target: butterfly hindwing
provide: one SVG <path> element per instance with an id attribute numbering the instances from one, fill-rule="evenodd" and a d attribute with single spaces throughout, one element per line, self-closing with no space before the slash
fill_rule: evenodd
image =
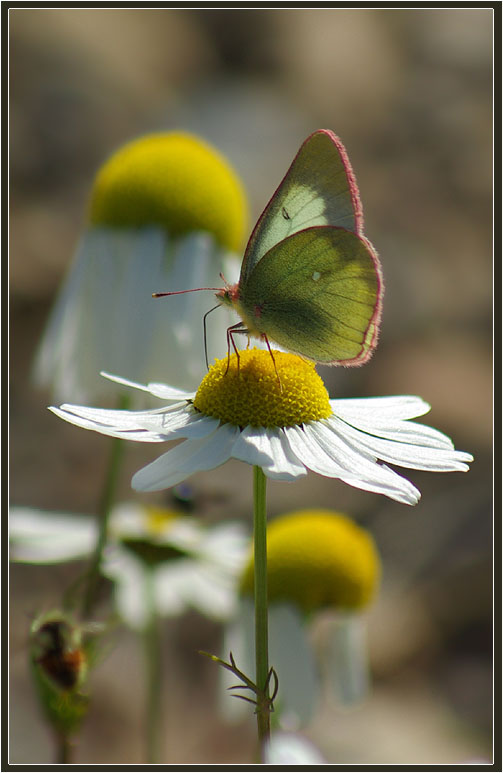
<path id="1" fill-rule="evenodd" d="M 240 284 L 245 281 L 265 254 L 280 241 L 306 228 L 328 225 L 344 228 L 354 233 L 361 234 L 363 225 L 362 213 L 357 185 L 345 148 L 335 134 L 328 130 L 319 130 L 306 139 L 278 188 L 259 219 L 247 246 L 241 270 Z"/>
<path id="2" fill-rule="evenodd" d="M 381 279 L 377 256 L 370 244 L 365 238 L 343 228 L 322 226 L 305 229 L 275 244 L 257 264 L 247 280 L 240 287 L 240 301 L 249 325 L 287 349 L 321 363 L 356 365 L 361 364 L 368 358 L 375 344 L 380 313 Z"/>

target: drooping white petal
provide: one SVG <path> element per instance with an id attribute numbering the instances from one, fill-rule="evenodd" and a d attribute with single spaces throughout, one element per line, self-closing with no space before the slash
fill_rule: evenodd
<path id="1" fill-rule="evenodd" d="M 99 372 L 104 369 L 150 381 L 171 383 L 184 389 L 199 382 L 205 374 L 202 317 L 214 301 L 210 293 L 201 292 L 159 300 L 152 298 L 152 292 L 212 286 L 221 271 L 227 272 L 231 254 L 222 248 L 209 233 L 198 232 L 174 237 L 161 227 L 121 228 L 89 226 L 83 234 L 74 260 L 52 312 L 37 358 L 35 376 L 39 384 L 52 387 L 57 401 L 92 402 L 115 392 L 113 386 L 100 379 Z M 235 319 L 230 311 L 223 307 L 208 326 L 207 334 L 210 359 L 226 352 L 226 329 Z M 136 405 L 142 405 L 142 395 L 132 396 Z"/>
<path id="2" fill-rule="evenodd" d="M 364 699 L 368 693 L 370 680 L 368 657 L 366 622 L 362 614 L 346 614 L 333 612 L 330 619 L 324 621 L 322 657 L 324 669 L 331 684 L 338 702 L 344 705 L 351 705 Z"/>
<path id="3" fill-rule="evenodd" d="M 305 466 L 300 463 L 293 454 L 280 429 L 247 426 L 238 436 L 232 450 L 232 457 L 253 465 L 260 466 L 268 477 L 280 480 L 293 480 L 307 473 Z"/>
<path id="4" fill-rule="evenodd" d="M 213 292 L 201 291 L 172 296 L 168 298 L 150 299 L 150 303 L 155 306 L 155 323 L 149 331 L 150 340 L 147 372 L 152 375 L 151 380 L 187 387 L 200 382 L 206 373 L 204 352 L 203 315 L 216 305 Z M 220 284 L 219 275 L 222 270 L 228 280 L 229 263 L 233 262 L 239 271 L 239 261 L 218 244 L 211 234 L 199 231 L 171 241 L 168 245 L 166 252 L 170 267 L 157 281 L 157 285 L 151 287 L 150 292 L 175 291 L 203 287 L 212 287 Z M 239 319 L 229 307 L 221 307 L 212 314 L 207 323 L 207 342 L 209 363 L 216 357 L 224 357 L 227 352 L 226 329 Z"/>
<path id="5" fill-rule="evenodd" d="M 350 439 L 356 448 L 369 452 L 384 461 L 403 467 L 415 469 L 435 471 L 466 471 L 469 467 L 463 462 L 472 460 L 471 455 L 457 451 L 452 448 L 425 446 L 409 443 L 400 439 L 392 440 L 382 438 L 362 432 L 347 424 L 336 417 L 331 417 L 327 422 L 336 432 Z"/>
<path id="6" fill-rule="evenodd" d="M 278 675 L 280 688 L 277 700 L 277 710 L 291 728 L 294 722 L 297 726 L 307 724 L 314 712 L 318 691 L 318 675 L 313 650 L 307 637 L 307 630 L 301 614 L 293 604 L 273 602 L 269 606 L 269 639 L 270 663 L 275 669 Z"/>
<path id="7" fill-rule="evenodd" d="M 9 513 L 10 558 L 15 561 L 46 564 L 85 558 L 90 555 L 95 546 L 97 535 L 96 520 L 92 517 L 72 514 L 45 512 L 35 509 L 19 507 L 11 507 Z"/>
<path id="8" fill-rule="evenodd" d="M 313 651 L 308 640 L 304 623 L 300 614 L 292 604 L 272 602 L 269 606 L 269 663 L 275 669 L 279 679 L 279 691 L 275 703 L 275 712 L 281 722 L 296 727 L 309 721 L 313 713 L 317 698 L 318 688 L 317 670 Z M 252 678 L 255 670 L 254 621 L 254 608 L 252 599 L 245 597 L 239 600 L 239 608 L 233 621 L 226 627 L 222 657 L 227 660 L 231 651 L 239 669 Z M 234 690 L 221 697 L 223 713 L 231 721 L 238 719 L 244 711 L 240 701 L 230 697 L 234 693 L 247 695 L 249 691 Z M 238 679 L 226 670 L 222 669 L 220 676 L 223 688 L 239 683 Z"/>
<path id="9" fill-rule="evenodd" d="M 133 488 L 140 491 L 156 491 L 176 485 L 197 471 L 213 469 L 224 463 L 230 458 L 233 444 L 240 429 L 227 424 L 220 427 L 207 437 L 195 439 L 190 438 L 161 456 L 153 462 L 140 470 L 133 476 L 132 483 Z"/>
<path id="10" fill-rule="evenodd" d="M 355 447 L 351 439 L 333 429 L 327 419 L 317 422 L 313 422 L 305 426 L 306 434 L 314 436 L 315 440 L 325 452 L 348 470 L 349 474 L 358 478 L 362 485 L 349 481 L 353 485 L 367 490 L 385 494 L 395 500 L 409 504 L 416 504 L 420 497 L 420 492 L 411 482 L 382 463 L 378 463 L 375 455 L 365 449 Z"/>
<path id="11" fill-rule="evenodd" d="M 383 494 L 404 503 L 416 504 L 420 497 L 420 493 L 411 483 L 383 465 L 378 465 L 368 454 L 358 453 L 334 432 L 324 427 L 321 422 L 312 422 L 304 425 L 304 429 L 297 427 L 286 428 L 285 432 L 294 452 L 308 468 L 325 476 L 337 478 L 357 488 Z M 321 433 L 324 429 L 331 434 L 327 437 Z"/>

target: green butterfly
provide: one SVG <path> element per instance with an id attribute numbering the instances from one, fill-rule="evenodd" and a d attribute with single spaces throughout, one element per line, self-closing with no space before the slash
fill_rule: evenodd
<path id="1" fill-rule="evenodd" d="M 305 140 L 282 181 L 256 224 L 245 251 L 239 281 L 218 291 L 216 296 L 219 303 L 233 307 L 242 320 L 228 330 L 228 340 L 236 348 L 232 334 L 239 332 L 264 340 L 270 349 L 269 339 L 282 347 L 316 362 L 331 365 L 360 365 L 367 361 L 376 346 L 382 301 L 383 285 L 379 260 L 373 247 L 363 234 L 363 217 L 357 185 L 345 148 L 337 136 L 329 130 L 317 130 Z"/>

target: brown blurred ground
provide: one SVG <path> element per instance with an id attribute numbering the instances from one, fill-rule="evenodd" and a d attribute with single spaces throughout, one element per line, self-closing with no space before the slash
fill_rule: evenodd
<path id="1" fill-rule="evenodd" d="M 270 515 L 305 506 L 332 506 L 350 513 L 374 532 L 384 559 L 382 596 L 370 615 L 370 642 L 374 673 L 374 693 L 362 709 L 344 715 L 327 702 L 313 721 L 309 732 L 331 763 L 454 764 L 491 756 L 491 562 L 492 412 L 491 159 L 492 18 L 490 10 L 118 10 L 10 9 L 11 250 L 11 499 L 14 504 L 93 512 L 106 454 L 106 439 L 59 423 L 45 408 L 50 399 L 29 384 L 30 363 L 53 298 L 83 226 L 88 193 L 96 168 L 118 145 L 143 132 L 180 127 L 194 131 L 217 145 L 236 166 L 249 192 L 254 218 L 259 214 L 305 136 L 317 127 L 333 128 L 346 144 L 360 185 L 368 234 L 380 252 L 387 287 L 379 351 L 364 369 L 324 371 L 332 396 L 417 393 L 432 404 L 431 423 L 452 436 L 458 448 L 471 451 L 476 459 L 468 475 L 410 473 L 424 497 L 414 510 L 314 475 L 299 483 L 269 485 Z M 167 692 L 166 763 L 248 763 L 253 755 L 253 723 L 229 730 L 217 717 L 214 666 L 194 654 L 197 649 L 218 650 L 219 628 L 193 615 L 166 624 Z M 82 763 L 141 762 L 142 661 L 138 643 L 129 633 L 95 674 L 93 706 L 75 762 Z M 52 761 L 52 746 L 35 707 L 26 669 L 26 637 L 30 615 L 57 602 L 59 589 L 78 569 L 15 567 L 12 572 L 11 763 L 47 763 Z M 192 479 L 203 515 L 249 518 L 250 469 L 236 462 Z M 129 497 L 129 473 L 155 456 L 155 448 L 130 449 L 121 494 Z"/>

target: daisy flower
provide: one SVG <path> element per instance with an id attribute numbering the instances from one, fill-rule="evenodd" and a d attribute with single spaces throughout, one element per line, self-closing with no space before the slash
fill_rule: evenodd
<path id="1" fill-rule="evenodd" d="M 184 442 L 169 450 L 134 475 L 131 485 L 139 491 L 156 491 L 174 486 L 198 471 L 213 469 L 234 458 L 260 468 L 270 479 L 293 481 L 311 471 L 327 477 L 336 478 L 363 490 L 383 494 L 397 501 L 412 505 L 418 502 L 421 493 L 411 482 L 394 471 L 388 464 L 414 469 L 436 471 L 466 471 L 473 456 L 456 450 L 448 437 L 434 428 L 409 421 L 428 412 L 430 406 L 419 397 L 409 395 L 352 399 L 330 399 L 324 385 L 313 364 L 293 354 L 274 351 L 274 363 L 268 351 L 252 349 L 215 362 L 194 394 L 159 383 L 143 385 L 112 376 L 107 377 L 116 382 L 148 393 L 171 404 L 149 411 L 120 411 L 65 404 L 50 409 L 57 415 L 75 425 L 115 437 L 146 442 L 160 443 L 185 438 Z"/>
<path id="2" fill-rule="evenodd" d="M 202 317 L 208 310 L 208 293 L 193 293 L 163 301 L 152 299 L 152 293 L 213 285 L 220 271 L 234 282 L 240 267 L 235 255 L 240 251 L 247 224 L 247 206 L 241 183 L 225 159 L 202 140 L 188 134 L 175 132 L 148 135 L 128 143 L 111 156 L 97 173 L 91 193 L 86 226 L 43 335 L 34 366 L 34 378 L 39 385 L 50 388 L 56 399 L 96 400 L 115 391 L 97 375 L 105 367 L 123 375 L 146 380 L 162 378 L 179 387 L 186 388 L 204 376 Z M 211 357 L 224 354 L 226 328 L 238 318 L 226 310 L 208 321 L 208 346 Z"/>
<path id="3" fill-rule="evenodd" d="M 319 766 L 328 764 L 319 751 L 308 739 L 297 734 L 279 731 L 272 734 L 270 741 L 266 744 L 264 763 L 270 765 L 279 765 L 283 766 L 290 765 L 307 765 L 311 766 L 315 765 Z"/>
<path id="4" fill-rule="evenodd" d="M 380 561 L 372 536 L 347 516 L 330 510 L 308 509 L 276 517 L 267 527 L 267 575 L 269 610 L 269 642 L 270 662 L 279 677 L 279 691 L 275 703 L 275 709 L 284 728 L 295 729 L 311 719 L 323 689 L 328 690 L 339 704 L 347 705 L 363 699 L 368 689 L 368 665 L 363 612 L 374 598 L 380 577 Z M 241 670 L 248 672 L 254 661 L 253 634 L 253 592 L 254 562 L 251 554 L 240 578 L 241 603 L 238 614 L 227 626 L 224 647 L 225 654 L 231 651 Z M 229 673 L 221 669 L 224 686 L 230 686 Z M 229 700 L 222 702 L 222 711 L 230 718 Z M 233 701 L 232 710 L 235 717 L 237 709 Z"/>
<path id="5" fill-rule="evenodd" d="M 133 628 L 141 629 L 146 625 L 148 613 L 147 594 L 151 593 L 156 613 L 161 616 L 176 616 L 192 608 L 215 620 L 224 620 L 234 613 L 236 605 L 236 579 L 242 568 L 249 545 L 249 539 L 238 523 L 225 523 L 209 527 L 202 526 L 197 520 L 167 509 L 131 503 L 116 505 L 111 514 L 108 543 L 105 548 L 101 572 L 114 583 L 116 607 L 123 620 Z M 20 562 L 45 564 L 87 558 L 93 553 L 98 534 L 96 519 L 90 516 L 44 512 L 27 508 L 13 507 L 10 511 L 10 559 Z"/>

